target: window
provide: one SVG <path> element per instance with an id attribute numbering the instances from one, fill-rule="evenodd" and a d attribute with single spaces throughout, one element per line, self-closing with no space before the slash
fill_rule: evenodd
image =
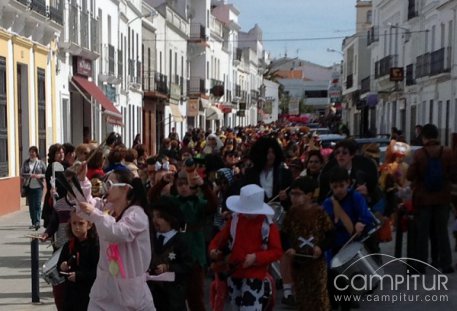
<path id="1" fill-rule="evenodd" d="M 8 176 L 8 140 L 7 117 L 7 99 L 6 76 L 6 59 L 0 56 L 0 177 Z"/>
<path id="2" fill-rule="evenodd" d="M 445 24 L 443 23 L 441 23 L 441 33 L 440 44 L 440 48 L 444 48 L 445 40 Z"/>
<path id="3" fill-rule="evenodd" d="M 433 123 L 433 118 L 434 108 L 434 104 L 433 100 L 430 100 L 429 113 L 429 118 L 428 122 L 431 123 Z"/>
<path id="4" fill-rule="evenodd" d="M 431 52 L 435 51 L 435 40 L 436 26 L 434 25 L 432 26 L 431 37 Z"/>
<path id="5" fill-rule="evenodd" d="M 368 12 L 367 10 L 366 21 L 367 23 L 371 24 L 372 22 L 372 12 L 370 9 Z"/>
<path id="6" fill-rule="evenodd" d="M 448 47 L 451 47 L 452 46 L 452 42 L 453 28 L 453 21 L 451 21 L 453 20 L 449 21 L 448 30 Z"/>
<path id="7" fill-rule="evenodd" d="M 108 44 L 111 44 L 112 40 L 111 42 L 111 16 L 109 15 L 107 16 L 108 30 Z"/>
<path id="8" fill-rule="evenodd" d="M 39 155 L 43 158 L 45 158 L 46 152 L 46 111 L 45 113 L 46 105 L 46 95 L 45 70 L 38 67 L 37 73 L 37 77 L 38 81 L 37 85 L 38 87 L 37 91 L 38 95 L 38 148 L 41 154 Z"/>

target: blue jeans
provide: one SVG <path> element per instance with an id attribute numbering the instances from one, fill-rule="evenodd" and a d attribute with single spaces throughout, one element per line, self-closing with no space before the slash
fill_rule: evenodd
<path id="1" fill-rule="evenodd" d="M 41 212 L 41 201 L 43 192 L 43 188 L 39 187 L 41 188 L 33 188 L 35 189 L 29 188 L 27 198 L 29 205 L 29 211 L 32 224 L 33 225 L 40 224 Z"/>

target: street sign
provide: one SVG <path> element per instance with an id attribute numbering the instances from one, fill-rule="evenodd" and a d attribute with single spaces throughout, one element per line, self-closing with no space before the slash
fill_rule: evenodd
<path id="1" fill-rule="evenodd" d="M 390 81 L 399 82 L 404 80 L 404 69 L 401 67 L 393 67 L 391 68 L 390 69 Z"/>

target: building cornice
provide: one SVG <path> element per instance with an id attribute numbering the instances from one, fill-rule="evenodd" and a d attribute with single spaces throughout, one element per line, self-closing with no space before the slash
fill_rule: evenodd
<path id="1" fill-rule="evenodd" d="M 47 55 L 49 51 L 49 48 L 46 47 L 39 44 L 35 44 L 37 43 L 33 44 L 33 48 L 36 52 Z"/>
<path id="2" fill-rule="evenodd" d="M 11 39 L 13 35 L 11 33 L 7 32 L 0 28 L 0 38 L 3 39 L 7 40 Z"/>
<path id="3" fill-rule="evenodd" d="M 21 37 L 17 35 L 11 36 L 14 43 L 22 46 L 26 48 L 32 48 L 33 44 L 33 42 L 25 38 Z"/>

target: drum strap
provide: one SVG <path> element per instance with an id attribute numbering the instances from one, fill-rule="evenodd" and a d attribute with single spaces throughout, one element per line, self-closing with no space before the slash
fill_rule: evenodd
<path id="1" fill-rule="evenodd" d="M 354 226 L 351 220 L 338 201 L 332 196 L 331 198 L 332 200 L 333 207 L 335 219 L 334 219 L 336 224 L 339 220 L 341 220 L 345 228 L 350 235 L 352 235 L 354 231 Z"/>

